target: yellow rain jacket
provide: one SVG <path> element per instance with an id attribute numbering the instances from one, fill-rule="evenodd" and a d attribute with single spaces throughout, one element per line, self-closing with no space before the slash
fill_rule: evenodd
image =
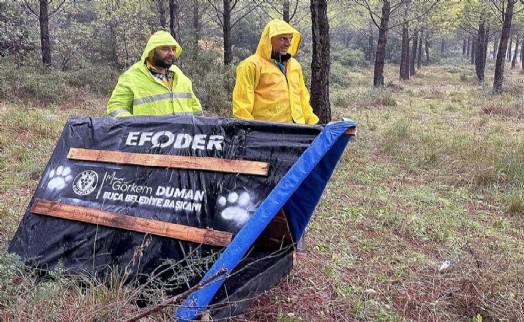
<path id="1" fill-rule="evenodd" d="M 176 50 L 175 55 L 177 59 L 181 55 L 182 49 L 176 41 L 168 32 L 163 31 L 159 31 L 151 36 L 144 50 L 140 61 L 136 63 L 120 76 L 117 84 L 107 105 L 107 114 L 118 117 L 136 115 L 161 115 L 177 113 L 190 113 L 198 115 L 202 115 L 202 110 L 200 102 L 193 93 L 191 80 L 183 74 L 177 66 L 173 65 L 168 69 L 174 72 L 173 86 L 169 88 L 160 81 L 152 76 L 145 63 L 146 59 L 151 51 L 160 46 L 176 46 Z"/>
<path id="2" fill-rule="evenodd" d="M 273 20 L 266 25 L 263 31 L 255 54 L 242 61 L 237 68 L 237 75 L 235 87 L 233 93 L 233 116 L 237 118 L 261 120 L 280 122 L 293 122 L 301 124 L 315 124 L 320 120 L 313 112 L 309 103 L 310 95 L 305 85 L 301 66 L 293 57 L 288 60 L 286 76 L 271 59 L 272 48 L 271 43 L 271 37 L 283 34 L 294 34 L 288 52 L 292 57 L 296 54 L 299 48 L 301 40 L 301 34 L 283 20 Z"/>

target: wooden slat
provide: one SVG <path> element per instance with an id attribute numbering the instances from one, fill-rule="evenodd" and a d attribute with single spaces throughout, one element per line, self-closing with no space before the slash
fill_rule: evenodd
<path id="1" fill-rule="evenodd" d="M 31 209 L 32 213 L 95 224 L 134 231 L 183 240 L 198 243 L 216 246 L 226 246 L 231 242 L 232 234 L 227 232 L 217 231 L 209 229 L 204 229 L 154 220 L 124 215 L 83 207 L 70 205 L 58 202 L 41 199 L 36 199 Z"/>
<path id="2" fill-rule="evenodd" d="M 67 158 L 71 159 L 111 163 L 173 168 L 178 168 L 196 170 L 203 170 L 220 172 L 246 174 L 267 176 L 269 169 L 269 163 L 264 162 L 240 160 L 234 160 L 206 157 L 193 157 L 136 153 L 102 150 L 74 148 L 70 148 Z"/>
<path id="3" fill-rule="evenodd" d="M 346 135 L 350 135 L 355 136 L 357 132 L 357 131 L 356 127 L 350 127 L 352 128 L 348 128 L 344 133 Z"/>

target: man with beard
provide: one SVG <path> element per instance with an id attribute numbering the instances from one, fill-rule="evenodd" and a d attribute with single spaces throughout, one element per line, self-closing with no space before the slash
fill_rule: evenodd
<path id="1" fill-rule="evenodd" d="M 200 103 L 193 92 L 191 80 L 183 74 L 181 70 L 174 64 L 175 59 L 181 55 L 182 49 L 176 41 L 168 32 L 159 31 L 151 36 L 144 50 L 140 61 L 136 63 L 121 75 L 109 101 L 107 107 L 107 114 L 116 117 L 121 117 L 135 115 L 162 115 L 180 113 L 202 115 L 202 108 Z"/>

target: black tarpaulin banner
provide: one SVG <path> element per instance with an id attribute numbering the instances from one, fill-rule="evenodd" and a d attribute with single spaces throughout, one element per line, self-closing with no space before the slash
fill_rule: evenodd
<path id="1" fill-rule="evenodd" d="M 39 199 L 117 214 L 227 232 L 235 235 L 282 177 L 321 131 L 321 127 L 187 116 L 166 116 L 162 117 L 100 118 L 72 117 L 68 120 L 24 216 L 8 250 L 19 255 L 31 266 L 49 270 L 61 264 L 69 273 L 106 274 L 111 267 L 130 270 L 135 274 L 149 274 L 166 259 L 181 260 L 188 254 L 197 252 L 201 256 L 219 252 L 223 248 L 137 232 L 36 214 L 31 212 L 32 205 Z M 268 163 L 268 175 L 233 173 L 210 170 L 197 170 L 80 160 L 67 158 L 74 149 L 102 151 L 114 151 L 137 154 L 178 156 L 224 160 L 238 160 Z M 136 260 L 137 248 L 141 253 L 140 264 L 132 265 Z"/>
<path id="2" fill-rule="evenodd" d="M 192 319 L 211 302 L 216 305 L 211 314 L 218 318 L 240 314 L 256 296 L 275 284 L 291 270 L 293 245 L 301 236 L 349 140 L 346 130 L 357 125 L 352 121 L 336 122 L 325 127 L 268 122 L 186 116 L 102 118 L 71 117 L 67 122 L 16 233 L 7 251 L 18 254 L 29 266 L 47 270 L 60 266 L 69 274 L 85 274 L 103 278 L 116 269 L 122 277 L 145 279 L 167 263 L 179 263 L 176 269 L 166 270 L 160 279 L 183 282 L 172 292 L 180 292 L 215 272 L 220 267 L 227 267 L 228 277 L 222 287 L 222 281 L 191 295 L 176 316 Z M 118 226 L 132 219 L 142 228 L 153 222 L 191 228 L 184 238 L 167 237 L 156 232 L 146 233 Z M 232 244 L 220 244 L 215 237 L 196 242 L 192 238 L 203 232 L 228 234 Z M 97 224 L 70 219 L 84 217 L 93 213 L 115 216 Z M 285 219 L 274 225 L 277 212 Z M 190 266 L 192 276 L 188 277 L 183 265 Z M 272 243 L 260 243 L 260 237 L 271 239 Z"/>

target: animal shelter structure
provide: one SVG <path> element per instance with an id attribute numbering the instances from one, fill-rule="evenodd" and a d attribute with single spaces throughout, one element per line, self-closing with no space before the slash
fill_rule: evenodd
<path id="1" fill-rule="evenodd" d="M 174 314 L 181 320 L 197 319 L 205 310 L 215 319 L 241 314 L 255 297 L 274 285 L 291 271 L 294 246 L 301 237 L 339 160 L 356 128 L 355 121 L 343 121 L 317 126 L 174 115 L 159 117 L 104 118 L 70 117 L 66 125 L 8 250 L 19 255 L 28 265 L 47 271 L 60 265 L 67 273 L 103 277 L 115 271 L 129 279 L 140 282 L 157 273 L 160 280 L 171 281 L 179 272 L 174 269 L 158 269 L 172 263 L 181 263 L 195 273 L 171 288 L 172 294 L 177 294 L 225 269 L 227 273 L 190 295 Z M 199 263 L 199 269 L 191 270 L 195 258 L 210 258 Z"/>

